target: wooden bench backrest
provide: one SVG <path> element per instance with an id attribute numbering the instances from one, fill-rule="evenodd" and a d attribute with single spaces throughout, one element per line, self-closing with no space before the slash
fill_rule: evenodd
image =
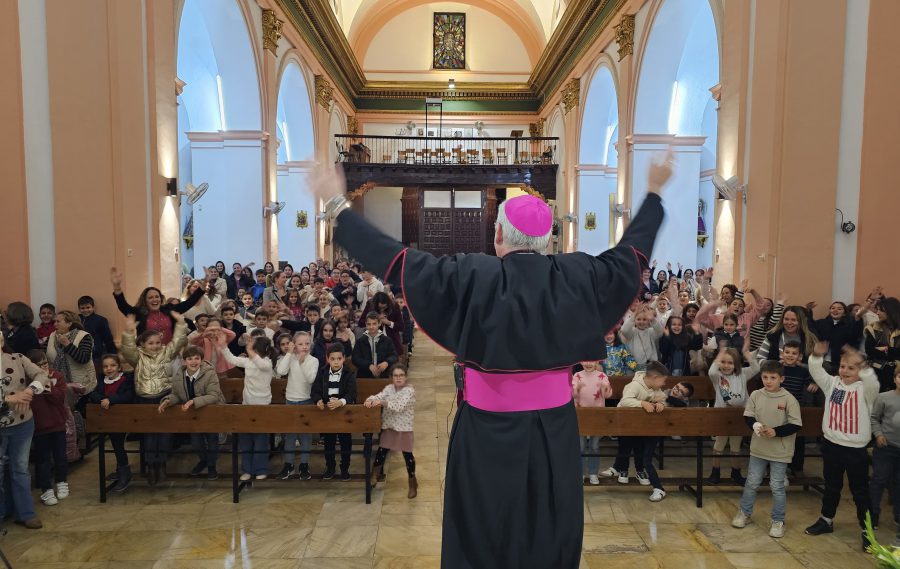
<path id="1" fill-rule="evenodd" d="M 321 410 L 314 406 L 296 406 L 274 405 L 267 406 L 213 405 L 185 412 L 177 407 L 170 407 L 161 416 L 156 405 L 133 404 L 112 406 L 105 410 L 98 405 L 88 405 L 86 431 L 96 433 L 118 433 L 122 432 L 151 433 L 215 433 L 219 432 L 246 433 L 376 433 L 381 430 L 381 411 L 379 407 L 367 408 L 362 405 L 349 405 L 333 411 Z"/>
<path id="2" fill-rule="evenodd" d="M 743 417 L 743 408 L 668 408 L 661 413 L 648 414 L 640 408 L 581 408 L 577 409 L 579 428 L 581 435 L 634 436 L 693 436 L 748 435 L 752 434 Z M 801 408 L 803 426 L 799 434 L 810 436 L 822 435 L 822 418 L 824 410 L 820 408 Z"/>
<path id="3" fill-rule="evenodd" d="M 694 393 L 691 398 L 692 400 L 703 401 L 715 401 L 715 391 L 708 377 L 696 376 L 683 376 L 677 377 L 671 376 L 666 378 L 665 389 L 669 389 L 680 382 L 686 382 L 691 384 L 694 388 Z M 609 378 L 613 389 L 613 399 L 621 399 L 623 388 L 632 381 L 632 376 L 613 376 Z"/>
<path id="4" fill-rule="evenodd" d="M 244 382 L 243 378 L 228 377 L 224 378 L 220 377 L 219 383 L 227 404 L 241 404 Z M 379 393 L 391 381 L 386 379 L 357 379 L 357 401 L 361 403 L 370 396 Z M 287 380 L 283 379 L 274 379 L 271 384 L 273 404 L 284 404 Z"/>

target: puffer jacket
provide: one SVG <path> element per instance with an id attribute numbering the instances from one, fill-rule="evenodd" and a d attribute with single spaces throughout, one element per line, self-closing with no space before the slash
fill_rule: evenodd
<path id="1" fill-rule="evenodd" d="M 150 354 L 137 346 L 135 336 L 127 332 L 122 334 L 122 357 L 135 368 L 134 379 L 136 396 L 144 398 L 157 398 L 170 392 L 172 387 L 172 380 L 169 369 L 169 364 L 187 343 L 186 337 L 187 327 L 185 323 L 177 323 L 174 330 L 172 341 L 168 344 L 157 354 Z"/>
<path id="2" fill-rule="evenodd" d="M 194 408 L 198 409 L 207 405 L 225 404 L 225 399 L 221 391 L 219 380 L 215 369 L 209 362 L 203 361 L 193 384 L 194 396 Z M 173 405 L 185 403 L 190 399 L 186 384 L 186 369 L 182 367 L 180 371 L 172 380 L 172 392 L 162 399 L 166 401 Z"/>

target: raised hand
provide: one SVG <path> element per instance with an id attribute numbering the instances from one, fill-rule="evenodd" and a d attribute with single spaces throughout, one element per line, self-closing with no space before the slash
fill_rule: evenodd
<path id="1" fill-rule="evenodd" d="M 674 155 L 673 150 L 670 146 L 662 161 L 654 161 L 650 166 L 648 172 L 648 192 L 653 193 L 660 194 L 663 186 L 668 182 L 672 175 L 674 170 Z"/>
<path id="2" fill-rule="evenodd" d="M 115 292 L 120 292 L 122 284 L 124 280 L 124 274 L 115 267 L 111 267 L 110 272 L 110 280 L 112 285 Z"/>
<path id="3" fill-rule="evenodd" d="M 183 315 L 180 313 L 175 311 L 171 311 L 173 312 L 170 312 L 171 317 L 177 322 L 175 323 L 183 324 L 185 323 L 185 319 Z"/>
<path id="4" fill-rule="evenodd" d="M 813 348 L 813 355 L 820 357 L 823 357 L 828 352 L 829 344 L 828 342 L 821 341 L 817 341 Z"/>
<path id="5" fill-rule="evenodd" d="M 135 315 L 132 314 L 125 317 L 125 331 L 130 334 L 134 334 L 136 332 L 137 328 L 136 320 Z"/>
<path id="6" fill-rule="evenodd" d="M 316 167 L 308 179 L 307 187 L 309 192 L 315 197 L 325 202 L 335 197 L 343 195 L 346 191 L 346 182 L 341 167 L 334 164 L 324 164 Z"/>

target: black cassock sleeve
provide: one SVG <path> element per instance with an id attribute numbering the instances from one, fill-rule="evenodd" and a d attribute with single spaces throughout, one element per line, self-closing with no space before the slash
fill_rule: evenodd
<path id="1" fill-rule="evenodd" d="M 427 335 L 462 361 L 488 371 L 525 371 L 561 368 L 580 361 L 605 358 L 603 335 L 617 324 L 639 291 L 641 267 L 652 250 L 656 234 L 664 216 L 660 197 L 650 193 L 617 246 L 596 256 L 579 253 L 546 256 L 513 254 L 501 259 L 481 254 L 460 255 L 437 258 L 430 254 L 406 248 L 381 232 L 353 211 L 347 210 L 339 215 L 334 236 L 336 242 L 367 267 L 403 292 L 412 317 Z"/>

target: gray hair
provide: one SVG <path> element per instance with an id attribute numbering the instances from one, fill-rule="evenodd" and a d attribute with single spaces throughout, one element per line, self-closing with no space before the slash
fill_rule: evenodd
<path id="1" fill-rule="evenodd" d="M 504 241 L 507 246 L 516 249 L 523 249 L 543 253 L 547 250 L 551 236 L 552 229 L 542 236 L 530 236 L 525 234 L 511 224 L 505 212 L 505 208 L 506 202 L 500 204 L 498 208 L 497 223 L 501 228 Z"/>

